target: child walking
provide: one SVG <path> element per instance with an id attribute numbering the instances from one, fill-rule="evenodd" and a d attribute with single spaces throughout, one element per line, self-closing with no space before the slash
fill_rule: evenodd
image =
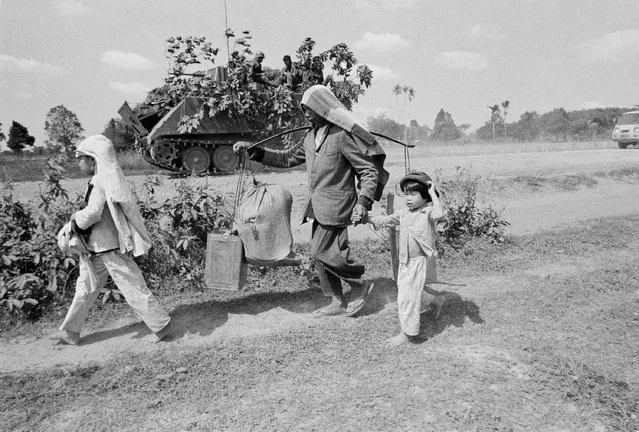
<path id="1" fill-rule="evenodd" d="M 400 180 L 400 188 L 405 195 L 406 208 L 389 215 L 371 216 L 368 221 L 377 229 L 384 227 L 393 227 L 399 225 L 400 232 L 398 245 L 399 253 L 399 265 L 397 278 L 398 294 L 398 312 L 401 332 L 387 341 L 392 346 L 398 346 L 407 342 L 413 337 L 418 335 L 420 326 L 420 314 L 432 304 L 434 306 L 435 318 L 439 318 L 445 299 L 444 295 L 433 295 L 424 290 L 425 283 L 432 283 L 437 281 L 436 266 L 437 253 L 435 245 L 436 233 L 436 222 L 445 216 L 445 212 L 441 204 L 437 190 L 431 178 L 425 172 L 411 172 Z"/>

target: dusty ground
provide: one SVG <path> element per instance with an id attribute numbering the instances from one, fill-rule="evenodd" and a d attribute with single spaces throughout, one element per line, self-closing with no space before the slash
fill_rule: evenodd
<path id="1" fill-rule="evenodd" d="M 447 149 L 436 148 L 411 155 L 411 168 L 430 172 L 439 171 L 442 176 L 453 176 L 458 167 L 467 168 L 473 174 L 493 181 L 496 186 L 486 188 L 484 199 L 503 209 L 503 218 L 511 223 L 508 234 L 518 235 L 571 226 L 587 220 L 605 217 L 639 214 L 639 204 L 636 174 L 618 179 L 603 174 L 609 172 L 621 172 L 639 167 L 639 151 L 606 148 L 521 152 L 521 148 L 510 145 L 496 146 L 470 146 Z M 123 352 L 147 352 L 165 349 L 174 349 L 151 344 L 152 337 L 143 338 L 147 331 L 141 324 L 126 320 L 86 336 L 82 349 L 52 347 L 47 339 L 25 338 L 5 343 L 0 351 L 0 368 L 1 372 L 62 364 L 102 360 Z M 218 323 L 215 310 L 204 316 L 182 322 L 183 334 L 176 345 L 195 346 L 230 337 L 251 335 L 281 331 L 311 320 L 304 313 L 318 306 L 310 301 L 293 312 L 269 306 L 262 314 L 250 312 L 237 314 L 220 311 L 223 323 Z M 292 171 L 255 174 L 257 180 L 287 186 L 293 193 L 295 198 L 292 217 L 293 233 L 296 242 L 306 242 L 310 237 L 309 224 L 302 225 L 294 222 L 299 220 L 306 186 L 306 177 L 304 171 Z M 236 187 L 237 175 L 186 180 L 166 179 L 157 192 L 159 197 L 169 196 L 173 183 L 181 181 L 206 182 L 214 190 L 232 194 Z M 403 153 L 390 148 L 387 165 L 391 175 L 389 190 L 393 190 L 404 171 Z M 376 233 L 366 226 L 351 228 L 351 239 L 358 240 L 377 237 Z M 41 186 L 36 183 L 16 184 L 16 196 L 29 197 Z M 73 194 L 83 190 L 86 180 L 67 181 L 63 186 Z M 569 180 L 581 176 L 596 180 L 596 184 L 586 181 L 586 185 L 572 186 Z M 553 185 L 553 179 L 561 179 L 560 187 Z M 139 184 L 143 178 L 132 178 L 133 184 Z M 192 330 L 201 326 L 210 327 L 210 332 L 205 329 Z M 380 205 L 376 203 L 374 211 L 381 211 Z"/>
<path id="2" fill-rule="evenodd" d="M 637 349 L 639 287 L 624 286 L 625 294 L 601 296 L 594 305 L 578 303 L 573 310 L 553 310 L 552 294 L 540 304 L 526 303 L 526 294 L 541 287 L 552 293 L 551 283 L 583 278 L 585 273 L 626 272 L 638 256 L 639 200 L 637 195 L 639 151 L 602 148 L 523 152 L 497 146 L 487 150 L 458 148 L 451 152 L 412 155 L 410 166 L 428 171 L 439 170 L 443 176 L 452 176 L 459 165 L 490 180 L 482 197 L 504 209 L 504 218 L 511 223 L 509 235 L 522 235 L 551 230 L 559 232 L 569 227 L 587 230 L 604 226 L 596 219 L 627 216 L 628 243 L 607 245 L 605 250 L 588 249 L 586 238 L 582 250 L 549 249 L 547 258 L 524 264 L 527 252 L 499 258 L 493 271 L 457 273 L 454 268 L 442 268 L 441 279 L 450 306 L 440 323 L 425 323 L 425 336 L 433 344 L 420 344 L 418 350 L 429 363 L 420 367 L 430 369 L 445 361 L 449 380 L 484 380 L 488 395 L 482 393 L 482 401 L 453 403 L 443 417 L 449 423 L 442 423 L 442 413 L 425 413 L 414 423 L 404 423 L 397 429 L 392 428 L 374 412 L 397 412 L 396 400 L 384 396 L 383 381 L 377 389 L 368 388 L 365 374 L 353 369 L 347 384 L 373 393 L 358 394 L 356 407 L 343 401 L 347 410 L 370 413 L 365 419 L 368 430 L 423 430 L 429 419 L 434 425 L 457 424 L 461 427 L 440 430 L 530 430 L 529 425 L 546 425 L 540 431 L 608 430 L 596 418 L 585 418 L 582 408 L 534 392 L 543 367 L 525 362 L 519 355 L 554 351 L 565 354 L 561 369 L 570 369 L 576 385 L 584 374 L 582 363 L 569 363 L 578 355 L 569 351 L 577 342 L 584 344 L 578 358 L 634 385 L 639 384 L 638 363 L 627 364 Z M 208 346 L 246 345 L 257 337 L 275 343 L 290 332 L 304 333 L 311 340 L 317 332 L 354 325 L 334 319 L 319 323 L 307 314 L 324 302 L 317 292 L 310 293 L 283 304 L 275 297 L 258 302 L 209 302 L 203 305 L 179 305 L 170 313 L 176 323 L 176 337 L 169 343 L 153 344 L 147 329 L 131 316 L 110 324 L 107 328 L 89 329 L 81 347 L 55 347 L 44 337 L 22 337 L 2 342 L 0 349 L 0 372 L 36 371 L 55 366 L 79 366 L 147 355 L 167 358 L 193 356 L 201 359 Z M 238 430 L 238 424 L 272 430 L 264 425 L 285 424 L 286 408 L 270 420 L 250 418 L 225 425 L 212 421 L 208 410 L 172 403 L 169 418 L 160 426 L 139 423 L 136 430 L 174 430 L 181 423 L 183 430 Z M 371 269 L 369 277 L 377 279 L 376 291 L 364 317 L 356 321 L 354 334 L 366 334 L 366 324 L 372 320 L 394 320 L 394 283 L 379 269 Z M 571 314 L 592 313 L 593 319 L 606 319 L 603 311 L 627 315 L 634 330 L 609 329 L 616 335 L 607 340 L 587 341 L 588 329 L 572 328 Z M 429 388 L 448 385 L 441 375 L 433 384 L 419 379 L 408 390 L 406 404 L 425 402 L 437 406 L 444 393 L 453 391 L 459 401 L 474 399 L 463 386 Z M 287 400 L 296 380 L 283 374 L 282 381 L 274 381 L 267 387 L 257 382 L 240 391 L 249 399 L 272 403 L 271 397 Z M 257 174 L 259 180 L 288 186 L 296 197 L 292 220 L 298 219 L 306 178 L 302 171 Z M 345 424 L 344 430 L 358 430 L 359 425 L 334 414 L 330 423 L 322 427 L 321 407 L 307 407 L 309 422 L 283 427 L 279 430 L 338 430 L 336 424 Z M 389 169 L 393 186 L 404 172 L 402 153 L 389 151 Z M 503 409 L 487 412 L 490 399 L 501 408 L 509 393 L 521 399 L 518 404 L 529 407 L 510 413 Z M 236 176 L 199 179 L 226 193 L 235 190 Z M 80 421 L 71 412 L 66 418 L 48 419 L 50 430 L 66 430 L 63 425 Z M 331 361 L 323 351 L 322 361 L 338 362 L 342 353 L 327 340 L 320 350 L 333 352 Z M 391 358 L 365 359 L 385 371 L 380 377 L 390 380 L 393 374 L 381 367 Z M 295 240 L 302 242 L 309 238 L 307 228 L 294 224 Z M 352 230 L 354 240 L 375 236 L 367 227 Z M 34 184 L 19 184 L 18 195 L 32 193 Z M 233 399 L 235 413 L 247 413 L 240 399 Z M 64 185 L 74 192 L 82 189 L 82 181 Z M 405 351 L 398 351 L 403 361 L 419 361 Z M 193 420 L 188 427 L 179 421 L 181 413 Z M 258 397 L 251 392 L 259 388 L 271 395 Z M 574 410 L 562 417 L 554 411 L 560 409 Z M 175 180 L 167 181 L 164 186 L 168 191 Z M 605 362 L 600 362 L 604 351 L 609 353 Z M 502 302 L 511 306 L 505 315 Z M 480 424 L 485 429 L 472 429 L 473 424 Z M 380 354 L 372 347 L 369 356 Z M 270 344 L 265 349 L 280 349 Z M 555 332 L 560 325 L 567 330 Z M 221 415 L 228 420 L 233 413 Z M 619 306 L 621 297 L 628 302 Z M 336 394 L 346 397 L 338 388 Z M 235 355 L 243 355 L 239 347 Z"/>

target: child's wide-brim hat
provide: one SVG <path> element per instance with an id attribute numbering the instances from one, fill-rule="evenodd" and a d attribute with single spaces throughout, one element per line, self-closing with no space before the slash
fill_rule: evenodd
<path id="1" fill-rule="evenodd" d="M 413 181 L 422 184 L 426 187 L 426 190 L 428 190 L 428 182 L 432 182 L 431 177 L 424 172 L 414 171 L 406 175 L 399 181 L 400 189 L 404 190 L 404 184 L 408 181 Z M 438 198 L 440 195 L 436 188 L 435 191 Z"/>

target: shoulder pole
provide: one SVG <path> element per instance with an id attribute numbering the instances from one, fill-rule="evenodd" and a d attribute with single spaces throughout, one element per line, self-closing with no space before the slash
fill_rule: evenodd
<path id="1" fill-rule="evenodd" d="M 263 144 L 271 140 L 284 135 L 295 132 L 303 130 L 310 130 L 312 126 L 306 125 L 308 126 L 303 126 L 284 131 L 264 139 L 257 142 L 248 147 L 246 150 L 249 150 L 253 148 Z M 390 141 L 401 145 L 405 147 L 412 148 L 416 146 L 414 144 L 410 144 L 404 143 L 400 141 L 389 137 L 380 133 L 374 132 L 369 132 L 373 135 Z"/>

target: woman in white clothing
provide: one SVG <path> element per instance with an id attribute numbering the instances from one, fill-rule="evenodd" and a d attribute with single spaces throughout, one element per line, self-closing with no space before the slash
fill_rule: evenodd
<path id="1" fill-rule="evenodd" d="M 138 208 L 136 199 L 131 192 L 117 160 L 113 145 L 109 139 L 102 135 L 95 135 L 86 139 L 79 144 L 76 151 L 80 169 L 85 172 L 94 174 L 89 183 L 85 197 L 87 206 L 71 215 L 71 224 L 85 234 L 86 245 L 90 252 L 89 265 L 81 265 L 73 302 L 59 330 L 63 332 L 55 337 L 62 343 L 76 345 L 80 344 L 80 333 L 90 307 L 97 298 L 109 275 L 132 308 L 155 334 L 158 340 L 164 339 L 169 333 L 170 317 L 160 305 L 149 289 L 140 270 L 132 257 L 145 254 L 151 248 L 151 241 Z"/>

